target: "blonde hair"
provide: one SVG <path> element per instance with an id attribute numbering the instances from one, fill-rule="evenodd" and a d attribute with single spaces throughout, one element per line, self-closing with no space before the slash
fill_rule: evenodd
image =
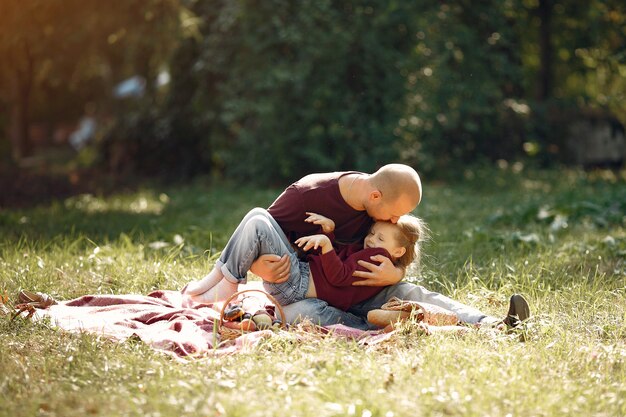
<path id="1" fill-rule="evenodd" d="M 394 265 L 399 267 L 406 268 L 414 262 L 418 266 L 421 256 L 421 243 L 428 238 L 428 228 L 426 224 L 422 219 L 412 215 L 408 214 L 400 217 L 396 224 L 397 228 L 396 239 L 399 246 L 403 247 L 407 250 L 404 255 L 394 260 Z"/>

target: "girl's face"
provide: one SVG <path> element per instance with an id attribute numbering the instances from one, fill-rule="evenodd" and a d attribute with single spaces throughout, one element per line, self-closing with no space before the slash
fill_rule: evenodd
<path id="1" fill-rule="evenodd" d="M 395 224 L 388 222 L 379 222 L 374 223 L 364 241 L 364 248 L 383 248 L 387 250 L 393 258 L 397 258 L 401 257 L 406 252 L 405 248 L 399 245 L 396 237 L 398 232 L 397 227 Z"/>

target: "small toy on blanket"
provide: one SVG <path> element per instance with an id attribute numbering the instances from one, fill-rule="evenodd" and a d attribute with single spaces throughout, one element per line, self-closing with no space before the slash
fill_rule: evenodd
<path id="1" fill-rule="evenodd" d="M 220 333 L 222 337 L 229 338 L 240 336 L 242 333 L 268 329 L 277 330 L 284 327 L 285 317 L 281 307 L 272 296 L 263 291 L 254 289 L 249 289 L 234 293 L 231 297 L 225 301 L 220 316 Z M 278 311 L 280 318 L 276 316 Z"/>
<path id="2" fill-rule="evenodd" d="M 402 300 L 396 297 L 393 297 L 379 309 L 371 310 L 367 316 L 368 321 L 373 324 L 388 331 L 393 330 L 393 324 L 411 319 L 420 324 L 428 333 L 439 332 L 465 332 L 467 328 L 458 326 L 459 319 L 456 313 L 439 306 L 430 303 Z"/>

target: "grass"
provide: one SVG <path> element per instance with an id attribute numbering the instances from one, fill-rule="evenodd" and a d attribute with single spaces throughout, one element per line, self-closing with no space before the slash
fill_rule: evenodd
<path id="1" fill-rule="evenodd" d="M 468 172 L 468 180 L 461 184 L 435 184 L 424 178 L 424 201 L 415 212 L 429 223 L 432 233 L 421 272 L 407 278 L 500 317 L 506 309 L 508 296 L 515 291 L 527 295 L 534 314 L 527 326 L 525 343 L 516 336 L 479 331 L 465 336 L 423 336 L 406 326 L 392 342 L 370 347 L 331 338 L 300 341 L 288 336 L 269 339 L 249 353 L 216 359 L 210 358 L 179 364 L 138 342 L 114 343 L 90 334 L 69 334 L 42 323 L 0 317 L 0 416 L 277 416 L 387 416 L 446 415 L 491 416 L 626 415 L 626 179 L 624 173 L 563 171 L 515 172 L 505 169 Z M 0 211 L 0 291 L 13 300 L 19 288 L 44 291 L 62 300 L 90 293 L 147 293 L 154 289 L 176 289 L 207 271 L 243 214 L 254 206 L 267 206 L 280 191 L 212 185 L 200 180 L 182 187 L 147 187 L 135 193 L 105 197 L 84 195 L 38 207 Z"/>

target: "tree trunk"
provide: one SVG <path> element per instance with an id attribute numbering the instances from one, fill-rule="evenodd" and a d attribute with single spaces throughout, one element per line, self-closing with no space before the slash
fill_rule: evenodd
<path id="1" fill-rule="evenodd" d="M 539 8 L 538 10 L 540 22 L 539 34 L 540 54 L 539 85 L 538 97 L 539 101 L 544 101 L 551 97 L 553 85 L 552 80 L 552 55 L 553 55 L 551 38 L 552 24 L 552 0 L 539 0 Z"/>
<path id="2" fill-rule="evenodd" d="M 29 121 L 30 99 L 34 73 L 33 60 L 27 43 L 24 50 L 25 62 L 23 70 L 15 69 L 15 83 L 13 89 L 11 116 L 10 124 L 11 128 L 12 155 L 13 159 L 17 162 L 24 157 L 29 156 L 32 152 L 29 134 Z"/>
<path id="3" fill-rule="evenodd" d="M 10 118 L 10 134 L 12 145 L 12 156 L 14 161 L 18 162 L 23 158 L 30 155 L 32 151 L 29 134 L 29 119 L 28 115 L 29 109 L 29 97 L 18 93 L 18 97 L 15 97 L 11 111 Z"/>

